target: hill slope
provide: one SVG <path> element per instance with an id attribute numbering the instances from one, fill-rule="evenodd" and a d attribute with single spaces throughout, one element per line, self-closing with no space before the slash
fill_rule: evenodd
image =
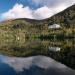
<path id="1" fill-rule="evenodd" d="M 35 28 L 34 30 L 37 29 L 41 30 L 39 29 L 44 30 L 48 30 L 48 24 L 60 24 L 62 28 L 66 27 L 67 28 L 74 28 L 75 26 L 75 5 L 72 6 L 61 12 L 47 19 L 41 20 L 25 19 L 25 18 L 11 20 L 5 21 L 1 23 L 0 22 L 0 26 L 3 25 L 4 26 L 5 25 L 9 27 L 7 28 L 12 28 L 10 27 L 17 28 L 21 28 L 22 29 L 28 27 L 29 31 L 32 27 L 32 29 Z"/>

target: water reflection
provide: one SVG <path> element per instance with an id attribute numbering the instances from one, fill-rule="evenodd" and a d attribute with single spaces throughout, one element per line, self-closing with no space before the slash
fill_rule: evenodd
<path id="1" fill-rule="evenodd" d="M 11 39 L 7 39 L 5 40 L 0 40 L 0 54 L 9 56 L 26 57 L 40 55 L 42 55 L 50 57 L 68 66 L 69 67 L 73 68 L 74 70 L 75 68 L 75 40 L 74 39 L 70 40 L 72 39 L 68 40 L 70 39 L 62 40 L 47 40 L 33 39 L 29 39 L 25 40 L 27 39 L 23 40 L 25 39 L 21 40 L 23 39 L 19 40 Z"/>
<path id="2" fill-rule="evenodd" d="M 23 58 L 21 57 L 17 58 L 19 57 L 12 57 L 4 56 L 0 56 L 0 75 L 75 75 L 75 71 L 65 66 L 66 65 L 61 64 L 50 58 L 45 56 L 36 56 Z"/>

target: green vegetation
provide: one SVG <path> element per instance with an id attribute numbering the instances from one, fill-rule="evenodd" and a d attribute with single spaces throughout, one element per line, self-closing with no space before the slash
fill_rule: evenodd
<path id="1" fill-rule="evenodd" d="M 24 34 L 27 38 L 28 36 L 31 37 L 29 36 L 35 37 L 33 36 L 38 37 L 42 35 L 46 35 L 44 36 L 48 35 L 46 36 L 51 35 L 60 35 L 58 36 L 63 35 L 66 37 L 75 37 L 74 33 L 75 35 L 75 5 L 74 5 L 72 6 L 71 7 L 67 9 L 62 12 L 59 13 L 55 15 L 50 18 L 42 20 L 38 20 L 28 19 L 21 18 L 23 19 L 18 19 L 5 21 L 0 23 L 0 33 L 2 34 L 6 34 L 7 33 L 10 37 L 12 33 L 13 36 L 12 37 L 16 35 Z M 48 26 L 50 24 L 58 24 L 62 27 L 57 29 L 56 28 L 54 29 L 49 29 Z"/>

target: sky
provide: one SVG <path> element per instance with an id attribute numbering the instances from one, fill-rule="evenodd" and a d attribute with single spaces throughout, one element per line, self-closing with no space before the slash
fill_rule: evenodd
<path id="1" fill-rule="evenodd" d="M 69 7 L 74 4 L 75 4 L 75 0 L 0 0 L 0 21 L 5 20 L 19 18 L 24 18 L 37 19 L 38 20 L 48 18 L 57 13 L 64 10 L 65 9 Z"/>

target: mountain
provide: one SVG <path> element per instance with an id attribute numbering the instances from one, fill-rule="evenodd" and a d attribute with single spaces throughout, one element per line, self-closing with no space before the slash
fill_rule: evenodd
<path id="1" fill-rule="evenodd" d="M 63 35 L 64 33 L 64 36 L 72 35 L 71 36 L 75 33 L 75 5 L 72 5 L 72 6 L 61 12 L 57 14 L 56 14 L 53 16 L 49 18 L 42 20 L 27 19 L 26 18 L 14 19 L 9 20 L 1 22 L 0 25 L 0 31 L 2 28 L 2 31 L 5 30 L 3 31 L 7 30 L 5 31 L 9 30 L 13 30 L 16 29 L 14 30 L 21 29 L 23 32 L 23 29 L 25 33 L 30 34 L 35 34 L 40 35 L 41 34 L 42 35 L 55 34 L 55 35 L 60 34 L 58 35 L 62 34 Z M 57 24 L 61 26 L 60 28 L 50 28 L 47 26 L 55 24 L 57 25 Z M 53 30 L 55 31 L 53 33 L 52 30 Z M 54 30 L 54 29 L 56 29 L 58 30 Z M 55 25 L 54 27 L 56 27 Z"/>
<path id="2" fill-rule="evenodd" d="M 50 22 L 50 19 L 53 23 L 57 23 L 62 25 L 63 27 L 63 25 L 66 26 L 67 24 L 67 27 L 71 26 L 75 26 L 74 24 L 75 20 L 75 4 L 65 10 L 55 15 L 50 18 L 46 19 L 49 20 Z"/>

